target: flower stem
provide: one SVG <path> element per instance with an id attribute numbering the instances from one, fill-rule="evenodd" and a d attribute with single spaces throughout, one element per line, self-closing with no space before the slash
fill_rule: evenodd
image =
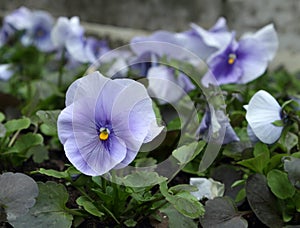
<path id="1" fill-rule="evenodd" d="M 65 61 L 65 52 L 66 52 L 64 48 L 62 51 L 61 57 L 59 70 L 58 81 L 58 88 L 60 88 L 62 84 L 62 79 L 64 71 Z"/>
<path id="2" fill-rule="evenodd" d="M 15 133 L 11 139 L 8 145 L 8 147 L 11 147 L 13 145 L 21 131 L 22 130 L 19 130 L 16 132 Z"/>

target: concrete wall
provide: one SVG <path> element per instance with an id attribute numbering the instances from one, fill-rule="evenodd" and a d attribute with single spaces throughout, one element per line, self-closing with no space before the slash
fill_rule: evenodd
<path id="1" fill-rule="evenodd" d="M 89 30 L 100 35 L 109 35 L 127 42 L 133 35 L 146 33 L 142 30 L 151 31 L 159 29 L 164 29 L 172 31 L 181 31 L 187 29 L 190 22 L 194 22 L 204 27 L 211 27 L 219 16 L 225 16 L 228 20 L 229 27 L 240 34 L 246 31 L 253 31 L 271 22 L 274 23 L 279 33 L 280 45 L 280 51 L 272 65 L 274 67 L 283 64 L 291 71 L 296 71 L 300 69 L 300 0 L 294 0 L 216 0 L 117 0 L 22 0 L 1 0 L 0 7 L 0 13 L 4 14 L 22 5 L 32 8 L 46 10 L 50 12 L 55 16 L 71 16 L 76 15 L 80 16 L 81 20 L 90 23 L 86 24 Z"/>

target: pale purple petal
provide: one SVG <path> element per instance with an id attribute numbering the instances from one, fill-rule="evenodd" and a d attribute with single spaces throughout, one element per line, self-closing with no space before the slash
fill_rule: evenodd
<path id="1" fill-rule="evenodd" d="M 87 63 L 89 60 L 87 54 L 86 56 L 85 47 L 85 40 L 83 37 L 73 36 L 67 39 L 65 44 L 67 50 L 72 57 L 73 58 L 77 61 L 81 62 L 82 63 Z"/>
<path id="2" fill-rule="evenodd" d="M 242 76 L 238 81 L 238 83 L 246 83 L 252 81 L 262 75 L 265 71 L 268 65 L 268 61 L 267 61 L 265 56 L 264 55 L 264 46 L 256 40 L 254 39 L 244 39 L 239 42 L 239 48 L 237 51 L 238 60 L 237 60 L 240 66 L 243 70 L 243 74 Z"/>
<path id="3" fill-rule="evenodd" d="M 138 150 L 142 144 L 149 131 L 149 125 L 153 120 L 153 118 L 148 119 L 144 117 L 154 115 L 153 108 L 151 111 L 148 107 L 152 108 L 152 104 L 148 94 L 145 88 L 141 83 L 133 82 L 128 85 L 119 93 L 114 102 L 111 115 L 112 115 L 112 127 L 116 135 L 124 140 L 127 146 L 131 150 Z M 143 108 L 144 108 L 144 113 L 142 109 L 141 111 L 139 104 L 145 100 L 146 104 Z M 119 81 L 123 79 L 118 79 L 114 81 Z"/>
<path id="4" fill-rule="evenodd" d="M 254 133 L 252 129 L 248 123 L 247 128 L 247 133 L 249 138 L 252 143 L 257 143 L 259 140 Z"/>
<path id="5" fill-rule="evenodd" d="M 22 6 L 8 15 L 4 18 L 4 23 L 6 23 L 13 27 L 14 29 L 19 30 L 27 29 L 29 28 L 31 24 L 31 20 L 30 19 L 32 15 L 32 12 L 27 8 L 23 6 Z"/>
<path id="6" fill-rule="evenodd" d="M 206 45 L 203 45 L 203 42 L 196 36 L 189 32 L 177 33 L 173 33 L 165 31 L 158 31 L 147 37 L 137 37 L 133 38 L 130 45 L 132 50 L 138 55 L 147 52 L 153 52 L 160 56 L 167 56 L 175 59 L 184 60 L 189 59 L 190 55 L 190 51 L 202 57 L 207 55 Z"/>
<path id="7" fill-rule="evenodd" d="M 83 173 L 87 175 L 94 176 L 98 175 L 98 174 L 94 169 L 89 166 L 81 154 L 79 149 L 78 149 L 76 141 L 74 137 L 72 138 L 68 138 L 68 139 L 64 144 L 64 150 L 68 159 L 75 167 L 77 169 Z"/>
<path id="8" fill-rule="evenodd" d="M 66 106 L 70 105 L 72 103 L 78 99 L 82 99 L 84 97 L 89 97 L 94 98 L 96 99 L 99 95 L 99 94 L 105 85 L 109 80 L 109 79 L 105 77 L 98 72 L 94 72 L 77 80 L 71 84 L 67 91 L 66 98 Z"/>
<path id="9" fill-rule="evenodd" d="M 281 108 L 277 101 L 268 93 L 266 91 L 260 90 L 252 97 L 250 101 L 247 109 L 246 118 L 251 128 L 260 141 L 265 142 L 263 143 L 271 144 L 278 140 L 281 134 L 283 127 L 276 126 L 272 123 L 281 119 Z"/>
<path id="10" fill-rule="evenodd" d="M 156 66 L 150 68 L 148 72 L 147 76 L 149 83 L 148 87 L 148 91 L 152 93 L 156 98 L 160 98 L 160 104 L 171 103 L 177 102 L 181 98 L 188 92 L 195 88 L 193 84 L 187 76 L 180 72 L 179 71 L 179 75 L 175 75 L 175 70 L 162 65 Z"/>
<path id="11" fill-rule="evenodd" d="M 74 137 L 72 122 L 73 110 L 73 105 L 71 104 L 72 105 L 68 106 L 64 109 L 63 109 L 58 117 L 57 124 L 58 131 L 59 133 L 58 135 L 59 139 L 63 145 L 68 139 L 69 138 Z"/>
<path id="12" fill-rule="evenodd" d="M 239 137 L 236 134 L 230 123 L 229 119 L 223 111 L 221 110 L 213 111 L 215 112 L 213 116 L 211 114 L 211 110 L 207 109 L 203 117 L 199 127 L 198 130 L 199 134 L 206 140 L 208 140 L 214 132 L 215 131 L 219 131 L 216 126 L 215 128 L 213 125 L 219 125 L 219 128 L 225 129 L 225 133 L 224 138 L 219 138 L 219 143 L 226 144 L 233 142 L 235 142 L 240 141 Z"/>
<path id="13" fill-rule="evenodd" d="M 277 34 L 273 24 L 269 24 L 259 30 L 255 33 L 251 35 L 245 36 L 241 41 L 245 39 L 254 39 L 257 43 L 258 44 L 262 46 L 262 50 L 263 49 L 261 54 L 265 60 L 270 61 L 273 59 L 277 51 L 279 43 Z"/>
<path id="14" fill-rule="evenodd" d="M 215 24 L 216 25 L 211 26 L 213 27 L 208 30 L 211 32 L 215 32 L 213 33 L 220 32 L 228 32 L 227 22 L 225 18 L 224 17 L 220 17 Z"/>
<path id="15" fill-rule="evenodd" d="M 82 37 L 84 32 L 84 28 L 80 25 L 80 22 L 78 17 L 73 17 L 69 19 L 65 17 L 59 17 L 55 25 L 52 30 L 51 35 L 52 40 L 55 46 L 60 48 L 64 47 L 67 39 L 71 37 Z"/>
<path id="16" fill-rule="evenodd" d="M 21 40 L 21 41 L 25 46 L 30 45 L 34 45 L 39 49 L 46 52 L 54 50 L 54 46 L 51 39 L 51 36 L 50 36 L 52 28 L 54 21 L 53 17 L 48 13 L 44 11 L 33 11 L 30 16 L 28 28 L 26 28 L 26 32 L 23 36 Z"/>
<path id="17" fill-rule="evenodd" d="M 99 139 L 93 141 L 93 143 L 86 143 L 83 147 L 79 149 L 84 159 L 89 166 L 93 168 L 98 175 L 102 175 L 102 174 L 106 173 L 112 169 L 124 159 L 127 151 L 125 143 L 120 139 L 111 134 L 109 137 L 109 142 L 103 142 Z M 105 143 L 109 144 L 106 147 Z"/>
<path id="18" fill-rule="evenodd" d="M 211 47 L 214 47 L 218 49 L 222 48 L 230 42 L 231 38 L 231 32 L 228 32 L 225 18 L 220 18 L 216 23 L 210 30 L 206 30 L 199 26 L 193 23 L 192 22 L 191 27 L 196 33 L 202 39 L 205 44 Z"/>
<path id="19" fill-rule="evenodd" d="M 106 41 L 102 40 L 99 40 L 93 37 L 87 37 L 86 40 L 85 50 L 84 50 L 89 61 L 89 62 L 93 63 L 97 61 L 100 57 L 110 50 Z"/>
<path id="20" fill-rule="evenodd" d="M 126 157 L 118 164 L 113 168 L 115 169 L 119 169 L 123 168 L 127 166 L 134 160 L 137 155 L 138 151 L 131 150 L 127 149 Z"/>
<path id="21" fill-rule="evenodd" d="M 0 64 L 0 80 L 6 81 L 10 79 L 12 76 L 14 72 L 13 71 L 11 68 L 13 66 L 10 64 Z"/>

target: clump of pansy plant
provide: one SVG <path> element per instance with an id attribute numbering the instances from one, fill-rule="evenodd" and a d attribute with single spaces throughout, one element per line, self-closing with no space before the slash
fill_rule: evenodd
<path id="1" fill-rule="evenodd" d="M 110 41 L 87 35 L 77 16 L 55 18 L 45 11 L 20 7 L 4 17 L 0 31 L 0 178 L 3 195 L 0 201 L 0 225 L 9 223 L 15 227 L 45 227 L 51 224 L 56 227 L 87 226 L 120 227 L 159 226 L 166 223 L 169 227 L 247 227 L 250 220 L 259 226 L 278 227 L 299 225 L 300 192 L 300 142 L 299 79 L 285 70 L 268 71 L 268 66 L 275 56 L 278 48 L 278 36 L 274 24 L 263 25 L 255 32 L 236 37 L 237 32 L 229 29 L 226 18 L 220 17 L 211 28 L 206 29 L 192 22 L 185 31 L 175 32 L 160 30 L 146 36 L 135 36 L 126 47 L 114 49 L 108 45 Z"/>

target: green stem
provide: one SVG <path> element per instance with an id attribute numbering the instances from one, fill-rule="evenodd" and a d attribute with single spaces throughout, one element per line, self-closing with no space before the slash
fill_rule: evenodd
<path id="1" fill-rule="evenodd" d="M 19 130 L 16 132 L 15 133 L 11 139 L 8 145 L 8 147 L 11 147 L 13 145 L 21 131 L 22 130 Z"/>
<path id="2" fill-rule="evenodd" d="M 65 61 L 65 51 L 66 53 L 65 49 L 63 49 L 61 57 L 59 70 L 58 81 L 58 88 L 61 88 L 62 84 L 62 79 L 64 71 Z"/>

